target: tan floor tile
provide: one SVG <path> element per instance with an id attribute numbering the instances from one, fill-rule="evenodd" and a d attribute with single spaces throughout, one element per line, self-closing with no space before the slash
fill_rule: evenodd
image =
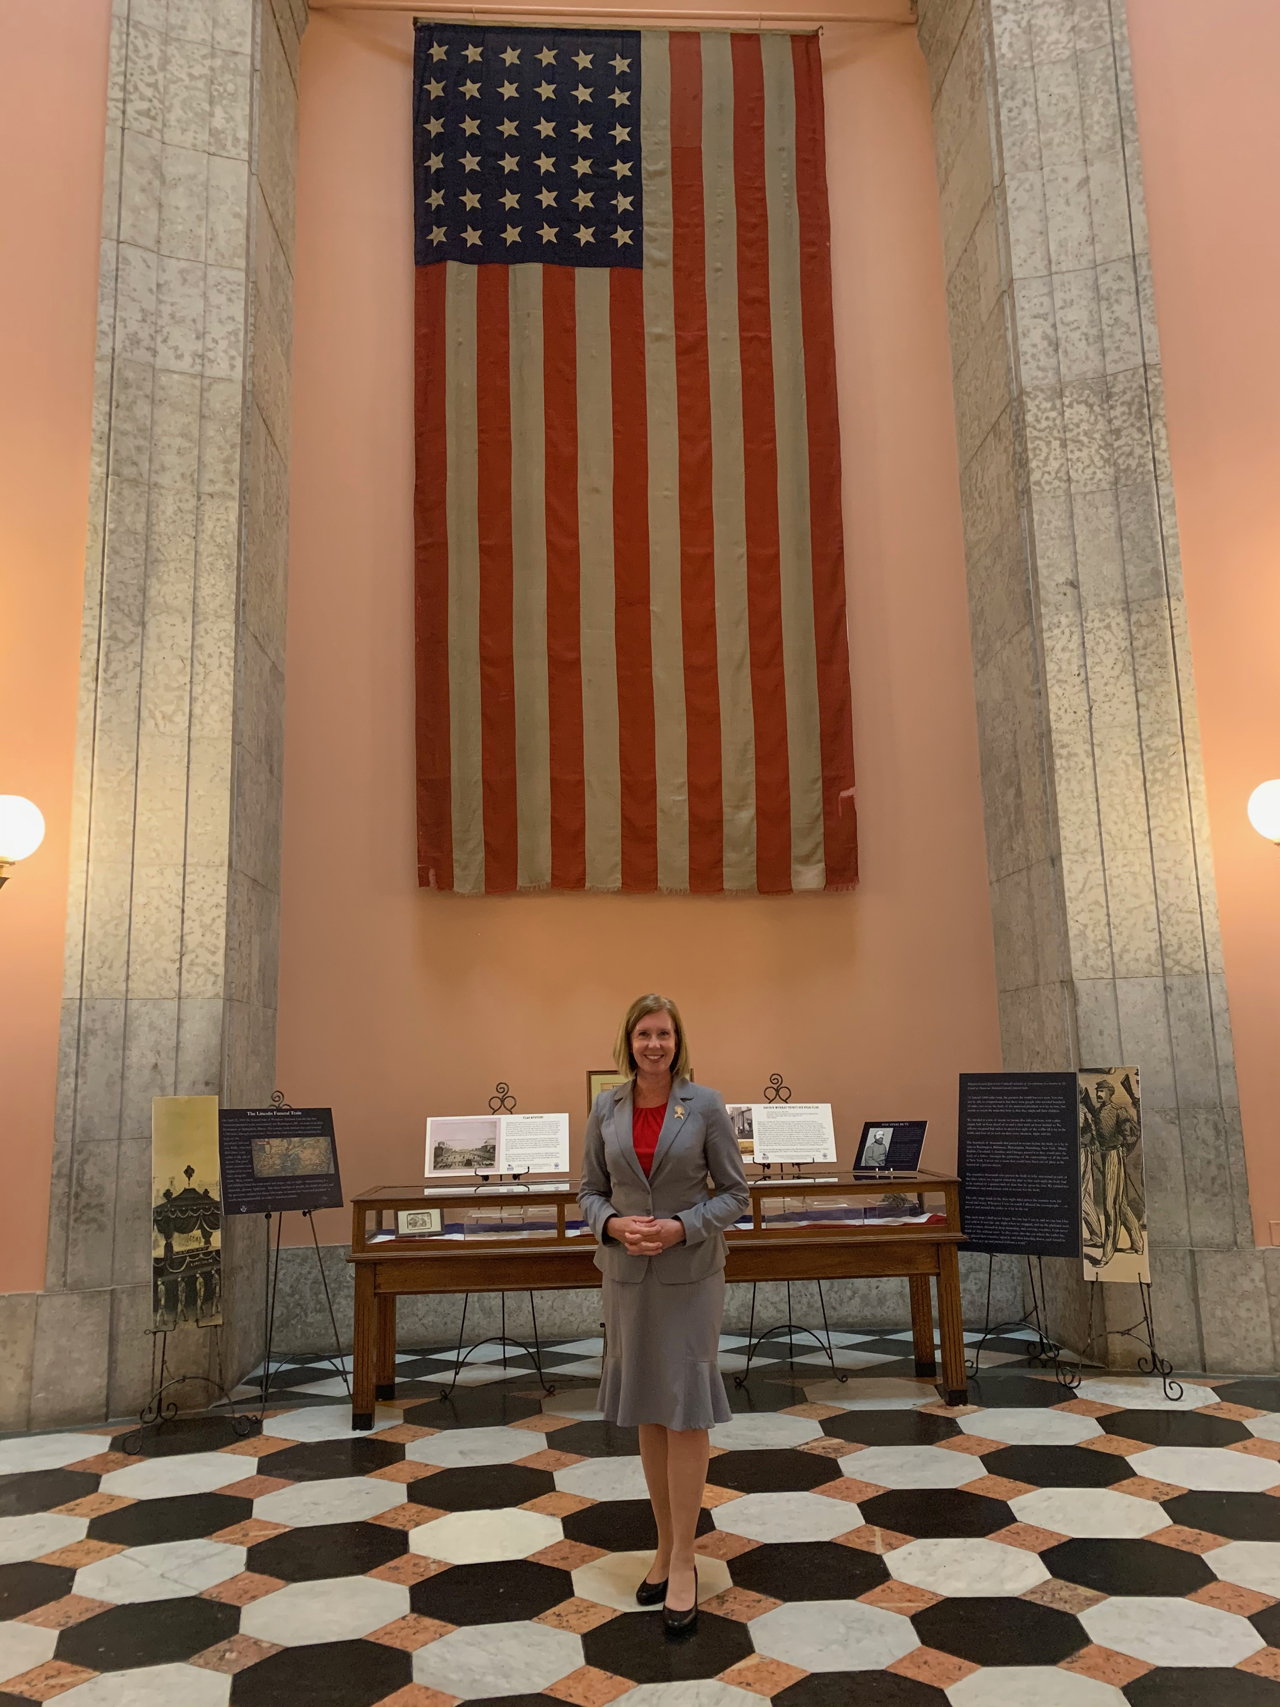
<path id="1" fill-rule="evenodd" d="M 923 1646 L 917 1648 L 885 1668 L 899 1675 L 946 1690 L 979 1668 L 968 1662 L 946 1653 Z"/>
<path id="2" fill-rule="evenodd" d="M 992 1498 L 1003 1501 L 1007 1501 L 1035 1490 L 1033 1486 L 1010 1479 L 992 1475 L 984 1475 L 962 1486 L 962 1491 Z"/>
<path id="3" fill-rule="evenodd" d="M 797 1449 L 821 1457 L 838 1458 L 849 1456 L 851 1451 L 858 1450 L 849 1443 L 835 1438 L 825 1437 L 804 1443 Z"/>
<path id="4" fill-rule="evenodd" d="M 1243 1405 L 1222 1401 L 1207 1406 L 1199 1407 L 1197 1414 L 1220 1417 L 1229 1420 L 1248 1421 L 1267 1414 L 1265 1411 Z"/>
<path id="5" fill-rule="evenodd" d="M 416 1479 L 433 1476 L 442 1473 L 444 1466 L 426 1463 L 413 1466 L 416 1470 Z"/>
<path id="6" fill-rule="evenodd" d="M 771 1698 L 809 1675 L 806 1671 L 775 1659 L 754 1653 L 718 1675 L 720 1681 L 730 1686 L 747 1690 L 764 1698 Z"/>
<path id="7" fill-rule="evenodd" d="M 1073 1672 L 1122 1689 L 1128 1684 L 1152 1669 L 1151 1664 L 1105 1647 L 1093 1643 L 1061 1662 L 1061 1669 Z"/>
<path id="8" fill-rule="evenodd" d="M 606 1556 L 606 1550 L 567 1539 L 562 1539 L 543 1548 L 529 1556 L 531 1561 L 555 1568 L 571 1571 Z"/>
<path id="9" fill-rule="evenodd" d="M 441 1432 L 437 1429 L 402 1423 L 376 1432 L 371 1438 L 398 1444 L 409 1444 L 419 1440 L 431 1437 Z"/>
<path id="10" fill-rule="evenodd" d="M 1191 1600 L 1248 1618 L 1275 1604 L 1275 1598 L 1228 1582 L 1216 1581 L 1204 1586 L 1187 1597 Z"/>
<path id="11" fill-rule="evenodd" d="M 819 1486 L 811 1491 L 825 1497 L 851 1503 L 868 1500 L 886 1491 L 882 1486 L 844 1476 Z"/>
<path id="12" fill-rule="evenodd" d="M 229 1605 L 241 1607 L 249 1605 L 285 1586 L 285 1580 L 268 1575 L 246 1571 L 203 1591 L 200 1597 Z"/>
<path id="13" fill-rule="evenodd" d="M 409 1531 L 444 1515 L 440 1509 L 411 1502 L 406 1502 L 368 1519 L 372 1523 L 396 1530 Z"/>
<path id="14" fill-rule="evenodd" d="M 1185 1488 L 1136 1475 L 1111 1485 L 1111 1491 L 1126 1494 L 1138 1498 L 1159 1502 L 1170 1499 L 1189 1491 Z"/>
<path id="15" fill-rule="evenodd" d="M 713 1444 L 708 1445 L 708 1455 L 709 1459 L 726 1454 L 730 1449 Z"/>
<path id="16" fill-rule="evenodd" d="M 740 1491 L 725 1489 L 709 1482 L 704 1485 L 703 1495 L 701 1503 L 703 1508 L 709 1510 L 743 1497 Z"/>
<path id="17" fill-rule="evenodd" d="M 547 1434 L 568 1426 L 574 1426 L 580 1419 L 551 1413 L 541 1413 L 532 1417 L 517 1420 L 505 1426 L 538 1434 Z"/>
<path id="18" fill-rule="evenodd" d="M 1172 1525 L 1166 1528 L 1154 1531 L 1145 1539 L 1188 1552 L 1202 1555 L 1226 1544 L 1225 1539 L 1212 1533 L 1180 1525 Z"/>
<path id="19" fill-rule="evenodd" d="M 842 1407 L 806 1402 L 784 1408 L 780 1414 L 796 1416 L 811 1420 L 820 1421 L 844 1414 Z"/>
<path id="20" fill-rule="evenodd" d="M 228 1675 L 233 1675 L 282 1650 L 278 1645 L 241 1634 L 237 1634 L 193 1656 L 188 1663 L 206 1669 Z"/>
<path id="21" fill-rule="evenodd" d="M 217 1450 L 229 1455 L 256 1458 L 265 1457 L 298 1444 L 296 1441 L 283 1437 L 260 1434 L 243 1440 L 236 1441 Z"/>
<path id="22" fill-rule="evenodd" d="M 367 1473 L 370 1479 L 378 1479 L 394 1483 L 407 1484 L 422 1479 L 429 1471 L 429 1467 L 405 1460 L 386 1465 Z"/>
<path id="23" fill-rule="evenodd" d="M 983 1410 L 982 1406 L 969 1404 L 958 1406 L 950 1406 L 938 1401 L 922 1406 L 916 1407 L 920 1412 L 954 1418 L 959 1418 L 976 1414 Z"/>
<path id="24" fill-rule="evenodd" d="M 89 1539 L 85 1539 L 42 1556 L 38 1562 L 78 1569 L 126 1550 L 122 1545 Z"/>
<path id="25" fill-rule="evenodd" d="M 458 1707 L 460 1699 L 418 1684 L 409 1683 L 377 1703 L 374 1707 Z"/>
<path id="26" fill-rule="evenodd" d="M 1106 1596 L 1083 1586 L 1056 1579 L 1051 1579 L 1024 1592 L 1019 1598 L 1074 1615 L 1102 1602 Z"/>
<path id="27" fill-rule="evenodd" d="M 568 1453 L 547 1448 L 515 1461 L 519 1466 L 550 1472 L 568 1468 L 585 1461 L 584 1455 Z"/>
<path id="28" fill-rule="evenodd" d="M 449 1568 L 449 1564 L 421 1555 L 407 1553 L 365 1573 L 370 1577 L 408 1587 L 425 1580 Z"/>
<path id="29" fill-rule="evenodd" d="M 5 1681 L 4 1688 L 6 1693 L 37 1702 L 47 1701 L 98 1675 L 92 1670 L 55 1659 Z"/>
<path id="30" fill-rule="evenodd" d="M 863 1603 L 899 1613 L 908 1617 L 940 1601 L 942 1597 L 930 1591 L 891 1579 L 857 1597 Z"/>
<path id="31" fill-rule="evenodd" d="M 940 1448 L 963 1455 L 978 1457 L 1004 1449 L 1004 1444 L 978 1435 L 962 1433 L 936 1443 Z"/>
<path id="32" fill-rule="evenodd" d="M 93 1474 L 104 1475 L 116 1470 L 147 1461 L 143 1455 L 133 1455 L 120 1452 L 107 1451 L 88 1457 L 65 1466 L 68 1470 Z"/>
<path id="33" fill-rule="evenodd" d="M 630 1691 L 634 1686 L 630 1681 L 589 1665 L 585 1665 L 564 1678 L 548 1686 L 542 1693 L 555 1699 L 572 1704 L 572 1707 L 604 1707 Z"/>
<path id="34" fill-rule="evenodd" d="M 781 1604 L 778 1600 L 737 1586 L 733 1586 L 699 1603 L 705 1611 L 742 1623 L 746 1623 Z"/>
<path id="35" fill-rule="evenodd" d="M 112 1604 L 72 1593 L 19 1615 L 15 1621 L 50 1629 L 62 1629 L 71 1627 L 101 1612 L 108 1610 Z"/>
<path id="36" fill-rule="evenodd" d="M 1225 1449 L 1247 1455 L 1280 1462 L 1280 1442 L 1258 1437 L 1253 1437 L 1248 1440 L 1233 1443 Z"/>
<path id="37" fill-rule="evenodd" d="M 246 1547 L 286 1531 L 289 1526 L 265 1520 L 250 1518 L 215 1533 L 209 1539 L 227 1544 Z"/>
<path id="38" fill-rule="evenodd" d="M 365 1639 L 405 1652 L 413 1652 L 449 1633 L 457 1627 L 445 1622 L 414 1613 L 410 1613 L 370 1633 Z"/>
<path id="39" fill-rule="evenodd" d="M 115 1511 L 137 1503 L 133 1500 L 124 1497 L 107 1494 L 99 1491 L 49 1509 L 58 1514 L 84 1517 L 89 1519 Z"/>
<path id="40" fill-rule="evenodd" d="M 702 1556 L 727 1561 L 757 1547 L 760 1543 L 750 1539 L 734 1535 L 726 1531 L 712 1531 L 695 1539 L 694 1551 Z"/>
<path id="41" fill-rule="evenodd" d="M 1150 1449 L 1150 1443 L 1104 1433 L 1087 1439 L 1079 1443 L 1084 1448 L 1115 1456 L 1134 1456 Z"/>
<path id="42" fill-rule="evenodd" d="M 1022 1523 L 1015 1523 L 991 1534 L 988 1539 L 1033 1553 L 1039 1553 L 1068 1539 L 1065 1535 L 1035 1526 Z"/>
<path id="43" fill-rule="evenodd" d="M 294 1485 L 291 1480 L 262 1475 L 253 1475 L 218 1490 L 222 1494 L 253 1500 Z"/>
<path id="44" fill-rule="evenodd" d="M 620 1615 L 616 1610 L 582 1597 L 574 1596 L 536 1617 L 533 1621 L 581 1635 Z"/>
<path id="45" fill-rule="evenodd" d="M 598 1502 L 586 1497 L 556 1490 L 523 1503 L 520 1509 L 528 1510 L 554 1517 L 563 1517 L 586 1508 Z"/>
<path id="46" fill-rule="evenodd" d="M 1121 1407 L 1081 1398 L 1077 1398 L 1049 1407 L 1053 1410 L 1095 1419 L 1118 1413 Z"/>
<path id="47" fill-rule="evenodd" d="M 1237 1669 L 1250 1672 L 1259 1676 L 1280 1681 L 1280 1649 L 1268 1647 L 1258 1651 L 1238 1664 Z"/>
<path id="48" fill-rule="evenodd" d="M 837 1543 L 868 1552 L 882 1555 L 908 1543 L 913 1538 L 876 1526 L 864 1524 L 834 1538 Z"/>

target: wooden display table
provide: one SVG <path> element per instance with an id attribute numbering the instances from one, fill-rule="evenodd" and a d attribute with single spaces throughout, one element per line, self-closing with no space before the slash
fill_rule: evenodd
<path id="1" fill-rule="evenodd" d="M 542 1184 L 525 1187 L 383 1187 L 354 1197 L 351 1262 L 355 1267 L 353 1428 L 371 1429 L 376 1399 L 391 1400 L 395 1393 L 396 1299 L 401 1294 L 528 1292 L 600 1287 L 593 1236 L 582 1225 L 574 1190 Z M 751 1214 L 729 1232 L 726 1278 L 730 1283 L 898 1277 L 909 1280 L 915 1364 L 921 1376 L 936 1375 L 930 1279 L 937 1283 L 942 1360 L 941 1394 L 950 1405 L 967 1402 L 957 1248 L 961 1242 L 957 1178 L 921 1172 L 912 1174 L 751 1179 Z M 935 1212 L 928 1222 L 856 1218 L 871 1208 L 860 1201 L 890 1193 L 908 1195 Z M 409 1235 L 397 1230 L 403 1213 L 439 1210 L 439 1231 Z"/>

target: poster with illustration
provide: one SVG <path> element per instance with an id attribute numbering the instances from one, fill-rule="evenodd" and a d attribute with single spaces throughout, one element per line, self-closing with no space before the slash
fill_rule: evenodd
<path id="1" fill-rule="evenodd" d="M 1135 1066 L 1079 1070 L 1080 1193 L 1084 1274 L 1087 1280 L 1150 1282 L 1139 1073 Z"/>
<path id="2" fill-rule="evenodd" d="M 217 1096 L 157 1097 L 152 1100 L 152 1164 L 153 1186 L 152 1237 L 154 1327 L 160 1332 L 187 1326 L 211 1326 L 221 1322 L 221 1220 L 218 1107 Z"/>

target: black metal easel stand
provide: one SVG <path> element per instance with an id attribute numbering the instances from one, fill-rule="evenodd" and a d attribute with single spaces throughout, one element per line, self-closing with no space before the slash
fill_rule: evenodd
<path id="1" fill-rule="evenodd" d="M 507 1347 L 514 1346 L 533 1360 L 540 1384 L 544 1392 L 549 1395 L 556 1391 L 555 1384 L 548 1383 L 542 1364 L 540 1342 L 533 1291 L 528 1292 L 533 1332 L 533 1346 L 506 1334 L 506 1291 L 500 1293 L 501 1331 L 499 1335 L 486 1337 L 467 1349 L 466 1354 L 462 1352 L 470 1293 L 464 1294 L 463 1307 L 455 1356 L 453 1379 L 447 1388 L 442 1388 L 438 1398 L 444 1402 L 453 1395 L 462 1368 L 482 1345 L 500 1344 L 504 1347 L 502 1363 L 504 1369 L 508 1368 Z"/>
<path id="2" fill-rule="evenodd" d="M 998 1338 L 1008 1330 L 1033 1327 L 1037 1336 L 1033 1350 L 1028 1352 L 1028 1361 L 1043 1367 L 1052 1367 L 1059 1384 L 1070 1391 L 1078 1388 L 1081 1381 L 1080 1370 L 1064 1363 L 1061 1358 L 1062 1347 L 1046 1332 L 1047 1300 L 1042 1257 L 1026 1257 L 1027 1276 L 1031 1294 L 1031 1307 L 1021 1318 L 992 1325 L 990 1319 L 994 1256 L 988 1252 L 988 1277 L 982 1337 L 975 1348 L 972 1362 L 966 1362 L 967 1373 L 974 1376 L 981 1374 L 981 1355 L 989 1338 Z"/>
<path id="3" fill-rule="evenodd" d="M 1141 1374 L 1160 1376 L 1165 1398 L 1174 1403 L 1182 1399 L 1184 1392 L 1183 1384 L 1173 1378 L 1173 1365 L 1159 1354 L 1155 1343 L 1154 1322 L 1149 1281 L 1137 1281 L 1143 1317 L 1130 1328 L 1110 1330 L 1105 1327 L 1105 1311 L 1101 1334 L 1095 1326 L 1095 1307 L 1098 1287 L 1103 1283 L 1093 1279 L 1090 1283 L 1089 1336 L 1086 1349 L 1091 1353 L 1100 1336 L 1104 1342 L 1110 1337 L 1128 1337 L 1147 1347 L 1148 1357 L 1138 1356 L 1137 1367 Z"/>
<path id="4" fill-rule="evenodd" d="M 217 1378 L 196 1374 L 169 1375 L 167 1359 L 169 1329 L 146 1329 L 152 1340 L 151 1375 L 151 1394 L 139 1415 L 138 1426 L 122 1439 L 122 1449 L 129 1454 L 139 1453 L 148 1430 L 159 1431 L 179 1417 L 179 1408 L 171 1393 L 188 1382 L 197 1382 L 213 1390 L 229 1408 L 232 1431 L 240 1438 L 246 1438 L 260 1426 L 260 1419 L 236 1411 L 235 1403 L 224 1382 L 221 1348 L 220 1323 L 204 1325 L 213 1334 L 217 1364 Z M 206 1405 L 204 1415 L 211 1407 Z"/>
<path id="5" fill-rule="evenodd" d="M 266 1212 L 267 1234 L 264 1297 L 264 1358 L 260 1388 L 260 1411 L 257 1420 L 260 1424 L 265 1417 L 270 1387 L 271 1364 L 283 1219 L 284 1211 L 276 1212 L 277 1228 L 273 1262 L 270 1234 L 271 1212 Z M 342 1380 L 349 1400 L 351 1396 L 350 1378 L 341 1347 L 341 1341 L 316 1230 L 310 1209 L 300 1211 L 311 1229 L 316 1258 L 334 1338 L 335 1354 L 324 1358 L 320 1367 L 327 1365 L 336 1369 Z"/>
<path id="6" fill-rule="evenodd" d="M 816 1330 L 797 1324 L 792 1320 L 791 1281 L 785 1281 L 787 1302 L 787 1321 L 765 1330 L 759 1335 L 754 1334 L 757 1283 L 752 1282 L 752 1290 L 745 1369 L 734 1377 L 735 1386 L 742 1389 L 751 1373 L 751 1365 L 761 1346 L 774 1335 L 786 1334 L 788 1338 L 788 1366 L 794 1369 L 794 1339 L 797 1334 L 808 1336 L 825 1353 L 831 1366 L 832 1374 L 842 1383 L 847 1382 L 848 1374 L 839 1370 L 835 1363 L 821 1280 L 813 1282 L 816 1286 L 823 1320 L 823 1336 Z"/>

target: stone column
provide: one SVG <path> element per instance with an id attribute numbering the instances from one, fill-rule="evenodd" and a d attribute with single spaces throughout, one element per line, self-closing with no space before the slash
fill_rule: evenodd
<path id="1" fill-rule="evenodd" d="M 1004 1060 L 1010 1071 L 1134 1063 L 1142 1070 L 1154 1302 L 1162 1348 L 1180 1367 L 1248 1371 L 1275 1367 L 1280 1309 L 1269 1309 L 1264 1255 L 1253 1244 L 1220 942 L 1165 418 L 1123 0 L 920 0 L 919 37 L 931 78 L 948 296 L 985 815 Z M 1075 1265 L 1061 1264 L 1055 1295 L 1065 1337 L 1079 1344 L 1086 1294 Z M 1133 1288 L 1102 1287 L 1113 1330 L 1138 1316 Z M 1113 1338 L 1116 1362 L 1133 1354 Z"/>
<path id="2" fill-rule="evenodd" d="M 0 1384 L 5 1428 L 123 1416 L 143 1403 L 150 1380 L 150 1106 L 153 1095 L 218 1093 L 230 1104 L 264 1101 L 273 1087 L 278 932 L 297 60 L 306 0 L 115 0 L 110 58 L 92 465 L 59 1097 L 45 1292 L 5 1313 L 16 1356 Z M 262 1227 L 225 1230 L 223 1362 L 231 1383 L 258 1354 Z M 212 1337 L 188 1329 L 170 1339 L 181 1368 L 214 1372 Z"/>

